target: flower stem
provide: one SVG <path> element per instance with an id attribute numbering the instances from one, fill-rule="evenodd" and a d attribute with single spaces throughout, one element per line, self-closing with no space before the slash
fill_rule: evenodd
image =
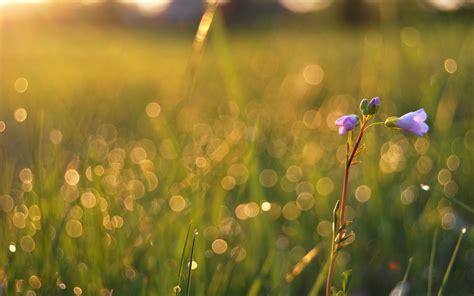
<path id="1" fill-rule="evenodd" d="M 335 265 L 335 261 L 337 257 L 337 254 L 336 233 L 339 227 L 338 226 L 337 217 L 337 213 L 340 206 L 340 201 L 338 200 L 334 208 L 333 213 L 332 233 L 331 250 L 329 262 L 329 269 L 326 286 L 326 294 L 327 296 L 331 295 L 331 288 L 333 280 L 334 271 Z"/>
<path id="2" fill-rule="evenodd" d="M 371 124 L 366 127 L 366 129 L 367 129 L 374 126 L 380 125 L 384 125 L 386 123 L 384 122 L 375 122 Z"/>
<path id="3" fill-rule="evenodd" d="M 368 121 L 364 120 L 363 119 L 359 134 L 356 141 L 354 146 L 346 163 L 345 168 L 343 185 L 343 189 L 341 198 L 340 215 L 339 214 L 340 224 L 338 225 L 342 226 L 344 224 L 345 220 L 345 210 L 347 195 L 348 185 L 348 181 L 350 169 L 351 166 L 357 151 L 359 147 L 365 131 L 367 122 Z"/>
<path id="4" fill-rule="evenodd" d="M 349 175 L 350 168 L 358 150 L 366 128 L 367 119 L 363 117 L 362 121 L 359 134 L 353 147 L 349 147 L 347 154 L 344 174 L 343 187 L 342 195 L 340 205 L 339 204 L 339 200 L 336 205 L 335 210 L 339 207 L 339 224 L 336 224 L 337 219 L 338 218 L 334 217 L 333 228 L 333 235 L 332 239 L 331 248 L 330 262 L 327 280 L 326 285 L 326 296 L 330 296 L 334 273 L 335 265 L 335 261 L 337 257 L 338 251 L 338 246 L 335 242 L 336 236 L 337 226 L 342 227 L 345 222 L 345 209 L 347 196 Z"/>

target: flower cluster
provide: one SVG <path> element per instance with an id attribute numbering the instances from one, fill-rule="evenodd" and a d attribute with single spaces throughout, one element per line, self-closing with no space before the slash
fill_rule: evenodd
<path id="1" fill-rule="evenodd" d="M 427 114 L 423 108 L 416 111 L 408 113 L 400 117 L 392 116 L 387 118 L 383 124 L 389 128 L 400 129 L 419 136 L 423 136 L 429 131 L 429 127 L 425 122 L 427 118 Z M 358 115 L 352 114 L 343 116 L 337 119 L 335 123 L 339 128 L 339 134 L 343 135 L 352 130 L 360 124 L 360 119 Z M 369 101 L 364 98 L 360 104 L 360 111 L 366 121 L 376 114 L 380 107 L 380 97 L 374 97 Z"/>

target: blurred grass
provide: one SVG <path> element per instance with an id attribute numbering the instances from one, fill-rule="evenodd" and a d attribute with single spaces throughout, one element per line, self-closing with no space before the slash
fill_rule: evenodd
<path id="1" fill-rule="evenodd" d="M 198 267 L 193 273 L 191 295 L 307 295 L 327 257 L 323 252 L 291 283 L 285 283 L 285 276 L 305 253 L 321 242 L 328 244 L 327 227 L 335 200 L 339 197 L 342 172 L 340 163 L 345 141 L 336 133 L 332 123 L 337 116 L 355 111 L 361 97 L 382 97 L 381 119 L 424 107 L 429 115 L 430 135 L 423 139 L 377 128 L 366 137 L 367 152 L 362 156 L 363 164 L 353 169 L 348 215 L 353 215 L 356 240 L 339 258 L 336 275 L 349 267 L 353 269 L 352 293 L 364 295 L 388 294 L 403 275 L 403 265 L 411 257 L 415 258 L 408 281 L 414 295 L 426 293 L 432 236 L 435 229 L 441 227 L 433 271 L 433 290 L 438 289 L 460 226 L 472 225 L 473 215 L 445 199 L 437 192 L 418 189 L 423 182 L 472 206 L 472 189 L 474 138 L 473 69 L 474 41 L 471 22 L 459 19 L 354 28 L 337 25 L 286 24 L 284 20 L 270 20 L 264 25 L 228 31 L 217 17 L 197 69 L 193 90 L 183 102 L 181 96 L 189 81 L 183 80 L 193 38 L 191 32 L 83 25 L 71 26 L 38 26 L 24 21 L 1 29 L 0 118 L 7 126 L 0 136 L 1 199 L 0 280 L 8 281 L 8 291 L 36 291 L 37 295 L 71 295 L 74 287 L 80 287 L 85 295 L 102 295 L 113 289 L 115 295 L 172 295 L 187 227 L 191 220 L 200 233 L 196 240 L 195 257 Z M 474 292 L 473 234 L 469 231 L 453 268 L 446 290 L 449 295 L 463 295 Z M 304 68 L 315 63 L 325 72 L 321 83 L 312 86 L 304 78 Z M 298 193 L 310 191 L 315 205 L 300 211 L 295 203 Z M 363 203 L 356 200 L 353 193 L 361 183 L 371 187 L 370 201 Z M 82 236 L 73 239 L 66 228 L 71 218 L 82 224 Z M 77 186 L 65 184 L 65 170 L 76 169 L 81 177 Z M 86 208 L 79 195 L 91 190 L 98 201 L 94 208 Z M 162 107 L 159 116 L 151 119 L 145 112 L 148 103 L 156 102 Z M 271 210 L 243 220 L 236 216 L 254 215 L 263 201 L 272 203 Z M 28 79 L 28 90 L 22 94 L 13 87 L 19 76 Z M 211 251 L 216 239 L 224 239 L 228 247 L 222 255 Z M 12 113 L 21 106 L 29 112 L 25 122 L 16 122 Z M 18 177 L 24 167 L 32 169 L 32 187 Z M 272 186 L 261 172 L 272 168 L 279 181 Z M 457 62 L 457 70 L 450 75 L 443 64 L 449 57 Z M 64 135 L 60 144 L 53 144 L 49 135 L 56 128 Z M 183 196 L 186 207 L 178 212 L 171 196 Z M 135 153 L 144 151 L 148 160 L 134 163 Z M 87 173 L 88 169 L 104 169 L 104 174 Z M 32 274 L 41 278 L 41 287 L 36 287 Z M 28 252 L 28 242 L 35 241 L 34 251 Z M 41 220 L 35 214 L 35 204 L 41 209 Z M 9 252 L 9 244 L 16 244 L 15 253 Z M 232 187 L 229 180 L 240 183 Z"/>

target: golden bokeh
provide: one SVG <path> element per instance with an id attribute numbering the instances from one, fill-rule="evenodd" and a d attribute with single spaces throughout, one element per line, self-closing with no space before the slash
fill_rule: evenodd
<path id="1" fill-rule="evenodd" d="M 58 129 L 52 129 L 49 134 L 49 138 L 52 143 L 56 145 L 58 145 L 62 142 L 63 136 L 62 132 Z"/>
<path id="2" fill-rule="evenodd" d="M 212 249 L 214 253 L 218 254 L 222 254 L 226 252 L 228 247 L 228 245 L 226 241 L 222 239 L 217 239 L 213 241 L 212 245 Z"/>
<path id="3" fill-rule="evenodd" d="M 303 211 L 307 211 L 312 209 L 314 205 L 314 198 L 312 194 L 307 192 L 302 192 L 297 196 L 296 203 L 299 209 Z"/>
<path id="4" fill-rule="evenodd" d="M 78 184 L 80 180 L 80 176 L 76 169 L 69 169 L 65 172 L 64 176 L 65 182 L 69 185 L 74 186 Z"/>
<path id="5" fill-rule="evenodd" d="M 9 212 L 13 209 L 14 203 L 13 198 L 9 195 L 3 195 L 1 196 L 0 197 L 0 208 L 5 212 Z"/>
<path id="6" fill-rule="evenodd" d="M 460 165 L 460 160 L 458 156 L 456 155 L 451 155 L 447 158 L 446 163 L 447 167 L 450 171 L 454 171 L 458 169 Z"/>
<path id="7" fill-rule="evenodd" d="M 176 195 L 174 196 L 172 196 L 169 200 L 169 205 L 172 211 L 176 212 L 180 212 L 184 210 L 186 206 L 186 202 L 182 195 Z"/>
<path id="8" fill-rule="evenodd" d="M 316 189 L 319 194 L 323 196 L 327 196 L 333 192 L 334 188 L 334 184 L 332 180 L 328 177 L 323 177 L 318 180 L 316 184 Z"/>
<path id="9" fill-rule="evenodd" d="M 324 72 L 320 65 L 314 64 L 310 64 L 304 68 L 303 73 L 304 80 L 309 84 L 312 85 L 317 85 L 321 83 L 323 81 L 324 77 Z"/>
<path id="10" fill-rule="evenodd" d="M 25 168 L 21 170 L 19 174 L 19 177 L 22 182 L 32 182 L 33 180 L 33 175 L 31 169 L 27 168 Z"/>
<path id="11" fill-rule="evenodd" d="M 444 61 L 444 67 L 446 71 L 447 72 L 451 74 L 455 73 L 456 72 L 458 67 L 457 62 L 453 59 L 449 58 Z"/>
<path id="12" fill-rule="evenodd" d="M 81 237 L 83 232 L 83 228 L 82 223 L 78 220 L 74 219 L 70 219 L 70 220 L 66 222 L 66 227 L 65 225 L 66 232 L 69 236 L 73 238 L 77 238 Z"/>
<path id="13" fill-rule="evenodd" d="M 263 202 L 262 202 L 261 206 L 261 210 L 265 212 L 269 211 L 271 208 L 271 203 L 270 203 L 267 201 Z"/>
<path id="14" fill-rule="evenodd" d="M 73 288 L 73 292 L 75 296 L 76 294 L 77 296 L 82 295 L 83 292 L 81 288 L 76 286 L 76 287 Z"/>
<path id="15" fill-rule="evenodd" d="M 84 208 L 91 208 L 95 207 L 96 203 L 97 203 L 97 199 L 94 193 L 87 191 L 89 192 L 84 192 L 81 196 L 81 204 L 82 204 Z"/>
<path id="16" fill-rule="evenodd" d="M 234 177 L 230 176 L 226 176 L 222 178 L 221 183 L 222 188 L 224 188 L 226 190 L 232 190 L 236 185 L 236 181 Z"/>
<path id="17" fill-rule="evenodd" d="M 27 235 L 25 236 L 23 236 L 20 240 L 20 246 L 23 251 L 27 252 L 31 252 L 35 249 L 35 245 L 36 245 L 34 240 L 31 236 Z"/>
<path id="18" fill-rule="evenodd" d="M 147 103 L 146 110 L 145 109 L 147 116 L 151 118 L 155 118 L 159 116 L 161 111 L 161 107 L 158 103 L 154 102 L 152 102 L 148 104 Z"/>
<path id="19" fill-rule="evenodd" d="M 14 85 L 15 90 L 19 93 L 25 93 L 28 88 L 28 80 L 25 78 L 19 78 L 15 80 Z"/>
<path id="20" fill-rule="evenodd" d="M 19 108 L 14 111 L 14 119 L 18 122 L 24 122 L 27 118 L 28 114 L 25 108 Z"/>
<path id="21" fill-rule="evenodd" d="M 264 187 L 268 188 L 272 187 L 276 184 L 278 180 L 278 176 L 276 172 L 274 170 L 270 169 L 265 169 L 260 173 L 259 178 L 260 182 Z"/>
<path id="22" fill-rule="evenodd" d="M 368 202 L 371 197 L 371 194 L 372 192 L 369 186 L 365 185 L 361 185 L 356 188 L 355 193 L 356 200 L 362 203 Z"/>
<path id="23" fill-rule="evenodd" d="M 283 208 L 282 211 L 283 217 L 288 220 L 295 220 L 300 216 L 301 212 L 295 202 L 291 201 L 287 203 L 286 203 Z"/>
<path id="24" fill-rule="evenodd" d="M 31 275 L 28 281 L 30 286 L 35 289 L 40 289 L 42 285 L 41 282 L 40 278 L 36 275 Z"/>

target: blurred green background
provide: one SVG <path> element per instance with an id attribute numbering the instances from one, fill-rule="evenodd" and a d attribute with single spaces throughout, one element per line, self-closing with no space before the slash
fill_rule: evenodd
<path id="1" fill-rule="evenodd" d="M 190 295 L 308 295 L 329 254 L 331 210 L 341 193 L 345 138 L 338 135 L 333 121 L 339 116 L 356 112 L 361 98 L 381 97 L 379 120 L 425 107 L 431 131 L 423 139 L 378 126 L 365 137 L 366 150 L 361 163 L 352 170 L 347 215 L 353 222 L 356 239 L 337 259 L 336 284 L 342 271 L 353 268 L 351 295 L 387 295 L 403 277 L 409 257 L 414 257 L 406 295 L 426 295 L 433 233 L 439 230 L 432 288 L 438 290 L 462 226 L 468 229 L 450 276 L 446 295 L 468 295 L 474 292 L 474 233 L 470 230 L 474 213 L 445 198 L 449 197 L 474 207 L 471 187 L 474 174 L 474 42 L 472 8 L 461 1 L 403 2 L 357 2 L 354 7 L 342 1 L 306 8 L 302 14 L 287 6 L 271 2 L 234 1 L 217 10 L 205 42 L 194 41 L 203 7 L 197 2 L 173 6 L 191 12 L 171 14 L 162 5 L 152 12 L 109 1 L 89 4 L 59 2 L 35 4 L 0 3 L 0 295 L 111 295 L 156 295 L 172 295 L 188 225 L 198 230 Z M 295 264 L 316 245 L 319 252 L 300 274 L 289 276 Z M 420 183 L 430 185 L 429 191 L 421 190 Z M 439 2 L 455 6 L 447 7 L 433 5 Z"/>

